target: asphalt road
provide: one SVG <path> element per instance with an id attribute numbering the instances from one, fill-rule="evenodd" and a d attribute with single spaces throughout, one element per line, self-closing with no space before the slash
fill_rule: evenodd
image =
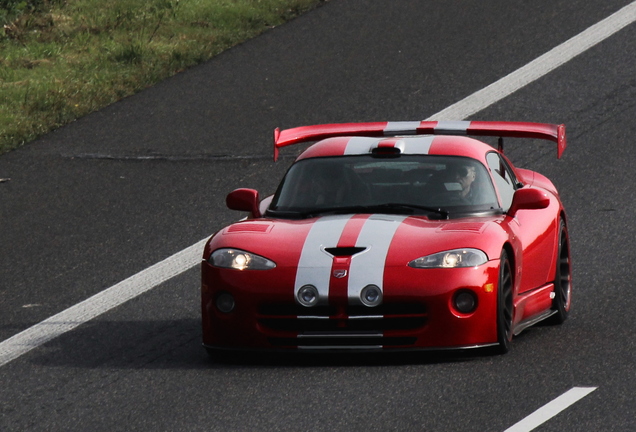
<path id="1" fill-rule="evenodd" d="M 182 431 L 326 430 L 503 431 L 575 386 L 598 389 L 538 427 L 539 431 L 636 431 L 634 328 L 636 236 L 634 209 L 636 110 L 636 25 L 631 25 L 550 73 L 470 118 L 566 123 L 570 145 L 560 161 L 553 146 L 511 141 L 506 152 L 517 166 L 538 170 L 556 182 L 568 211 L 574 263 L 574 304 L 570 319 L 561 327 L 537 326 L 517 337 L 508 355 L 301 357 L 266 357 L 226 363 L 210 361 L 200 346 L 199 271 L 195 268 L 0 367 L 0 430 Z M 0 196 L 0 340 L 4 340 L 199 241 L 240 216 L 224 208 L 224 196 L 235 187 L 251 187 L 271 193 L 298 149 L 287 149 L 278 164 L 271 163 L 271 130 L 313 123 L 424 119 L 503 77 L 623 7 L 628 0 L 502 0 L 496 1 L 332 0 L 316 10 L 141 93 L 95 113 L 0 158 Z"/>

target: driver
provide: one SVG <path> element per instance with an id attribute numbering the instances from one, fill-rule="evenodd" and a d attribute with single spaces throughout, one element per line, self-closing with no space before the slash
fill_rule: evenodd
<path id="1" fill-rule="evenodd" d="M 461 186 L 460 196 L 465 199 L 470 200 L 475 194 L 474 188 L 472 187 L 474 182 L 476 178 L 476 171 L 474 166 L 462 166 L 456 171 L 455 175 L 455 179 Z"/>

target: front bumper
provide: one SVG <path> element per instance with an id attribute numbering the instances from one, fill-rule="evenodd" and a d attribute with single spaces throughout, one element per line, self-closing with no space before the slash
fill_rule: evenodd
<path id="1" fill-rule="evenodd" d="M 408 266 L 385 268 L 383 286 L 383 305 L 372 307 L 353 304 L 345 298 L 329 298 L 329 304 L 309 308 L 298 305 L 294 298 L 294 269 L 279 268 L 263 271 L 240 271 L 216 268 L 204 261 L 202 265 L 202 313 L 203 343 L 206 347 L 215 349 L 312 350 L 362 350 L 373 351 L 451 349 L 479 347 L 497 344 L 497 286 L 499 261 L 495 260 L 474 268 L 442 269 L 413 269 Z M 469 314 L 462 314 L 453 307 L 453 299 L 458 290 L 470 290 L 476 294 L 477 308 Z M 214 303 L 221 293 L 230 293 L 235 301 L 235 309 L 228 313 L 220 312 Z"/>

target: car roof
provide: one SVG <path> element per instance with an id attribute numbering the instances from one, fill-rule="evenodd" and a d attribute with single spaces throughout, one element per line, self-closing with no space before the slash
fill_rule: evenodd
<path id="1" fill-rule="evenodd" d="M 496 151 L 495 148 L 481 141 L 469 137 L 461 136 L 433 135 L 417 135 L 401 137 L 359 137 L 361 136 L 327 138 L 312 145 L 297 157 L 296 161 L 308 158 L 353 155 L 369 155 L 375 152 L 390 149 L 395 149 L 393 154 L 432 155 L 443 155 L 469 157 L 485 162 L 485 155 L 489 152 Z"/>

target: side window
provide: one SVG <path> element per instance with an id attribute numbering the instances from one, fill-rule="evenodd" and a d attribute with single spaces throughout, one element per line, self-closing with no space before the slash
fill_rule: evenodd
<path id="1" fill-rule="evenodd" d="M 486 159 L 497 189 L 502 200 L 501 205 L 504 211 L 506 211 L 510 208 L 515 190 L 516 180 L 505 162 L 498 153 L 492 152 L 487 155 Z"/>

